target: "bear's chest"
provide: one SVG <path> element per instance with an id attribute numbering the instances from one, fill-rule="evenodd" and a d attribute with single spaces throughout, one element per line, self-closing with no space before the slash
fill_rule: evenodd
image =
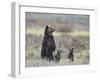
<path id="1" fill-rule="evenodd" d="M 53 45 L 53 39 L 49 38 L 47 42 L 48 47 L 49 46 Z"/>

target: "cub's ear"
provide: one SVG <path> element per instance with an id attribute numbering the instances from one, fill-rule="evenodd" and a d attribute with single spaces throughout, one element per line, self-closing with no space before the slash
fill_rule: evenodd
<path id="1" fill-rule="evenodd" d="M 60 54 L 62 51 L 63 50 L 60 50 Z"/>

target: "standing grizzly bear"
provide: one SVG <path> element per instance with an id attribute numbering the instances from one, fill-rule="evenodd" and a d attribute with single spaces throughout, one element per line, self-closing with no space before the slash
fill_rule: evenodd
<path id="1" fill-rule="evenodd" d="M 54 59 L 53 54 L 54 50 L 55 52 L 56 47 L 53 35 L 53 33 L 55 30 L 55 29 L 47 25 L 46 24 L 45 32 L 44 30 L 44 35 L 42 45 L 41 54 L 41 58 L 45 58 L 50 61 L 51 60 L 53 60 Z"/>

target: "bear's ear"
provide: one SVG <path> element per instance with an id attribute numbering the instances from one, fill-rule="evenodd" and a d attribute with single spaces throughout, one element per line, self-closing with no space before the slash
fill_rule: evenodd
<path id="1" fill-rule="evenodd" d="M 48 29 L 48 25 L 47 24 L 45 29 L 47 30 Z"/>
<path id="2" fill-rule="evenodd" d="M 49 27 L 48 26 L 47 24 L 45 30 L 44 34 L 47 34 L 47 31 Z"/>

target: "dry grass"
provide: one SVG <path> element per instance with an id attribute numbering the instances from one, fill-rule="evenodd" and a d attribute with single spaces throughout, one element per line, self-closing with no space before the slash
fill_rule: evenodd
<path id="1" fill-rule="evenodd" d="M 26 56 L 25 62 L 26 67 L 44 66 L 48 66 L 63 65 L 73 65 L 77 64 L 75 65 L 80 64 L 78 65 L 83 64 L 89 64 L 89 32 L 87 31 L 81 31 L 65 32 L 55 32 L 54 35 L 55 40 L 56 44 L 56 48 L 57 47 L 55 52 L 54 53 L 55 56 L 57 49 L 62 49 L 61 58 L 60 62 L 57 63 L 54 61 L 49 62 L 49 61 L 41 59 L 40 55 L 41 53 L 41 47 L 43 35 L 44 29 L 42 28 L 28 28 L 26 32 L 26 54 L 25 52 Z M 67 55 L 68 57 L 69 49 L 67 49 L 72 47 L 74 47 L 74 62 L 69 62 L 71 61 L 67 60 Z"/>

